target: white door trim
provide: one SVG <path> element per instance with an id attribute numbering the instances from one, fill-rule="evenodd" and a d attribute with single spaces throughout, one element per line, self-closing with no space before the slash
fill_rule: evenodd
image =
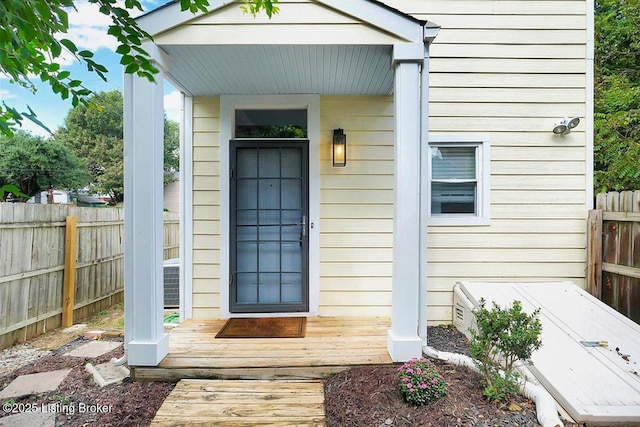
<path id="1" fill-rule="evenodd" d="M 220 97 L 220 198 L 221 202 L 220 223 L 220 317 L 227 318 L 236 316 L 249 317 L 294 316 L 304 315 L 317 316 L 319 312 L 320 247 L 319 242 L 320 226 L 320 134 L 319 95 L 261 95 L 257 96 L 229 95 Z M 235 314 L 230 312 L 229 301 L 229 267 L 230 263 L 229 240 L 230 215 L 228 205 L 230 195 L 229 182 L 229 142 L 233 137 L 235 109 L 308 109 L 309 168 L 309 255 L 309 311 L 301 313 L 249 313 Z"/>

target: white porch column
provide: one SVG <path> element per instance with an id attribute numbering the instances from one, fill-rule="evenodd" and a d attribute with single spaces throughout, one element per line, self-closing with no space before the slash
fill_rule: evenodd
<path id="1" fill-rule="evenodd" d="M 129 365 L 156 366 L 168 353 L 168 338 L 163 329 L 163 140 L 163 77 L 161 73 L 155 76 L 157 83 L 151 83 L 144 79 L 128 74 L 124 75 L 124 171 L 125 207 L 125 340 Z"/>
<path id="2" fill-rule="evenodd" d="M 392 297 L 392 324 L 388 334 L 388 350 L 393 360 L 397 362 L 406 361 L 414 357 L 420 357 L 422 353 L 422 341 L 418 334 L 420 266 L 420 157 L 421 123 L 420 66 L 424 59 L 424 45 L 420 43 L 403 43 L 394 45 L 393 59 L 395 70 L 394 102 L 395 106 L 395 153 L 394 176 L 394 219 Z"/>

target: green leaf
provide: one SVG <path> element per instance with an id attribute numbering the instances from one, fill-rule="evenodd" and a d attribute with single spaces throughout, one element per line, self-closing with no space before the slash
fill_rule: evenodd
<path id="1" fill-rule="evenodd" d="M 121 57 L 120 64 L 123 65 L 127 65 L 133 62 L 134 62 L 135 58 L 133 56 L 129 55 L 124 55 Z"/>
<path id="2" fill-rule="evenodd" d="M 133 34 L 131 34 L 127 36 L 127 39 L 131 44 L 136 45 L 141 45 L 141 42 L 140 38 Z"/>
<path id="3" fill-rule="evenodd" d="M 86 50 L 83 50 L 78 52 L 78 55 L 86 59 L 87 58 L 92 58 L 94 55 L 94 53 L 90 51 Z"/>
<path id="4" fill-rule="evenodd" d="M 31 121 L 51 134 L 52 134 L 51 130 L 38 119 L 36 114 L 31 108 L 28 104 L 27 107 L 29 111 L 29 113 L 22 113 L 22 115 Z"/>
<path id="5" fill-rule="evenodd" d="M 125 71 L 125 73 L 130 74 L 132 74 L 136 72 L 140 68 L 138 64 L 134 62 L 126 66 Z"/>
<path id="6" fill-rule="evenodd" d="M 116 53 L 123 55 L 127 54 L 131 51 L 131 47 L 127 45 L 121 44 L 123 45 L 118 46 L 117 50 L 116 48 Z"/>
<path id="7" fill-rule="evenodd" d="M 108 69 L 104 66 L 98 63 L 94 63 L 93 65 L 96 71 L 103 73 L 108 73 Z"/>
<path id="8" fill-rule="evenodd" d="M 51 52 L 54 57 L 58 57 L 61 53 L 61 48 L 60 44 L 56 42 L 57 43 L 52 43 L 50 46 Z"/>
<path id="9" fill-rule="evenodd" d="M 71 74 L 70 71 L 64 70 L 66 71 L 60 71 L 62 72 L 58 73 L 57 78 L 58 80 L 62 80 L 68 78 L 70 75 Z"/>
<path id="10" fill-rule="evenodd" d="M 70 52 L 74 53 L 78 50 L 76 46 L 71 40 L 67 39 L 62 39 L 61 38 L 60 43 L 67 48 Z"/>
<path id="11" fill-rule="evenodd" d="M 113 25 L 109 26 L 109 27 L 107 31 L 107 34 L 111 35 L 117 38 L 122 34 L 122 30 L 120 27 Z"/>

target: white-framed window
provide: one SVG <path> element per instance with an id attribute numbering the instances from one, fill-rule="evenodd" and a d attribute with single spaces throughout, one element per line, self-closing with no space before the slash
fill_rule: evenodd
<path id="1" fill-rule="evenodd" d="M 490 146 L 489 137 L 482 135 L 430 135 L 429 148 L 430 165 L 429 170 L 429 225 L 488 225 L 490 218 L 490 208 L 489 182 L 490 176 Z"/>

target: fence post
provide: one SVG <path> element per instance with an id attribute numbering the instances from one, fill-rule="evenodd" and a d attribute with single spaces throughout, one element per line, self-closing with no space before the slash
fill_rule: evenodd
<path id="1" fill-rule="evenodd" d="M 602 210 L 589 210 L 587 237 L 588 244 L 587 249 L 587 291 L 597 298 L 602 300 L 602 247 L 603 243 L 602 238 L 602 226 L 603 215 Z"/>
<path id="2" fill-rule="evenodd" d="M 75 285 L 76 265 L 77 243 L 77 216 L 66 216 L 65 243 L 65 253 L 64 278 L 62 308 L 62 327 L 70 327 L 73 323 L 73 316 L 75 300 Z"/>

